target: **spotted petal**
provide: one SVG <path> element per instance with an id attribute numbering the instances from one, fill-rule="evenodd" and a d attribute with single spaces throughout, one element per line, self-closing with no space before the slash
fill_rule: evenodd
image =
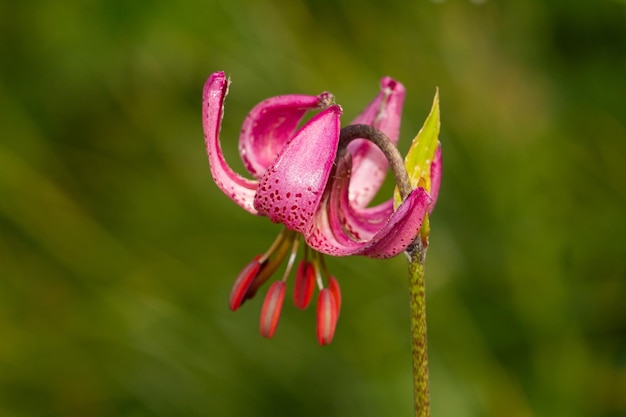
<path id="1" fill-rule="evenodd" d="M 239 141 L 239 151 L 245 166 L 254 177 L 260 179 L 288 140 L 293 136 L 299 123 L 308 110 L 326 108 L 333 101 L 333 96 L 328 93 L 323 93 L 317 96 L 301 95 L 286 95 L 269 98 L 256 105 L 250 112 L 244 122 Z"/>
<path id="2" fill-rule="evenodd" d="M 353 158 L 352 173 L 350 184 L 350 200 L 355 207 L 366 207 L 377 192 L 384 180 L 388 167 L 388 161 L 376 145 L 366 139 L 356 139 L 347 146 Z M 379 93 L 375 98 L 351 124 L 366 124 L 374 127 L 386 134 L 394 144 L 398 143 L 402 109 L 405 96 L 405 89 L 403 85 L 389 77 L 385 77 L 381 80 Z"/>
<path id="3" fill-rule="evenodd" d="M 229 81 L 225 76 L 224 72 L 216 72 L 211 75 L 204 85 L 202 115 L 205 143 L 212 175 L 215 182 L 220 189 L 236 203 L 252 214 L 259 214 L 253 206 L 253 202 L 258 183 L 243 177 L 233 171 L 226 162 L 220 145 L 219 136 L 223 116 L 224 100 L 228 91 Z"/>
<path id="4" fill-rule="evenodd" d="M 299 130 L 291 140 L 287 142 L 280 153 L 261 178 L 257 194 L 254 201 L 254 206 L 260 213 L 268 216 L 273 222 L 280 223 L 293 230 L 304 232 L 312 220 L 322 198 L 336 155 L 339 138 L 341 107 L 337 105 L 332 105 L 314 117 Z"/>

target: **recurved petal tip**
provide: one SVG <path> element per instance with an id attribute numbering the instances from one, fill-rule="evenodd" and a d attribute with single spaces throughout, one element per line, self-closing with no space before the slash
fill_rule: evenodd
<path id="1" fill-rule="evenodd" d="M 303 95 L 284 95 L 269 98 L 259 103 L 250 111 L 243 124 L 239 140 L 239 150 L 244 164 L 250 173 L 259 180 L 285 145 L 292 137 L 303 117 L 308 110 L 328 108 L 334 97 L 328 93 L 323 93 L 317 96 Z"/>
<path id="2" fill-rule="evenodd" d="M 358 139 L 351 142 L 348 147 L 353 159 L 349 195 L 350 201 L 357 207 L 363 208 L 367 206 L 376 194 L 383 182 L 388 168 L 388 162 L 380 150 L 372 142 L 362 139 Z M 365 124 L 376 128 L 383 132 L 395 145 L 398 141 L 400 129 L 402 109 L 405 97 L 405 87 L 399 82 L 389 77 L 385 77 L 381 80 L 379 93 L 355 119 L 351 124 Z"/>
<path id="3" fill-rule="evenodd" d="M 257 186 L 257 182 L 245 178 L 234 172 L 226 162 L 221 147 L 219 138 L 224 109 L 224 101 L 228 91 L 229 81 L 221 70 L 210 75 L 205 84 L 203 91 L 202 118 L 206 149 L 213 178 L 216 184 L 226 195 L 243 208 L 253 214 L 258 214 L 252 203 Z"/>

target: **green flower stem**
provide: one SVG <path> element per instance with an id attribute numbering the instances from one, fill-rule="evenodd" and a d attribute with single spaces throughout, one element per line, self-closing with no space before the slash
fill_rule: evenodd
<path id="1" fill-rule="evenodd" d="M 411 324 L 411 336 L 413 371 L 414 401 L 414 417 L 430 417 L 429 377 L 428 364 L 427 339 L 426 306 L 425 294 L 424 263 L 426 252 L 426 247 L 418 237 L 415 243 L 407 249 L 406 253 L 409 260 L 409 281 Z"/>

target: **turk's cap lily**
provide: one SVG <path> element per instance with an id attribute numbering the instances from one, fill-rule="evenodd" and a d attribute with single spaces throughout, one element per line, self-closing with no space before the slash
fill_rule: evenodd
<path id="1" fill-rule="evenodd" d="M 221 148 L 219 136 L 224 110 L 224 103 L 230 83 L 223 72 L 215 72 L 204 85 L 202 114 L 205 143 L 212 175 L 219 188 L 236 203 L 252 214 L 268 217 L 272 222 L 284 224 L 285 228 L 267 252 L 254 258 L 241 272 L 235 281 L 229 302 L 231 310 L 236 310 L 260 288 L 287 258 L 287 267 L 282 279 L 270 285 L 262 309 L 260 331 L 263 336 L 272 338 L 277 326 L 285 295 L 285 282 L 292 268 L 301 238 L 305 241 L 304 258 L 296 272 L 296 283 L 293 297 L 295 306 L 304 310 L 311 302 L 315 286 L 319 289 L 317 308 L 317 336 L 320 344 L 328 344 L 333 337 L 340 310 L 341 296 L 337 280 L 325 269 L 322 253 L 337 256 L 360 255 L 377 258 L 392 257 L 405 250 L 416 238 L 428 213 L 435 201 L 440 179 L 440 149 L 431 158 L 429 185 L 418 184 L 394 207 L 393 197 L 376 206 L 368 206 L 381 185 L 389 165 L 387 158 L 368 138 L 356 138 L 346 145 L 341 144 L 341 124 L 342 108 L 334 103 L 332 94 L 323 93 L 316 96 L 288 95 L 273 97 L 263 101 L 253 108 L 245 119 L 239 139 L 239 153 L 251 178 L 239 175 L 227 164 Z M 352 124 L 372 126 L 385 134 L 393 145 L 397 144 L 405 90 L 401 83 L 385 76 L 381 81 L 380 92 Z M 318 111 L 310 120 L 300 126 L 304 115 L 311 110 Z"/>

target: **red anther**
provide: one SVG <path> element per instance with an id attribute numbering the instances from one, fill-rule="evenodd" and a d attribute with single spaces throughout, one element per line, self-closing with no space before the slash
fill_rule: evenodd
<path id="1" fill-rule="evenodd" d="M 250 287 L 257 275 L 262 265 L 259 261 L 262 255 L 258 255 L 240 272 L 232 288 L 229 299 L 229 306 L 232 311 L 237 310 L 242 304 L 244 300 L 251 297 L 246 297 L 246 296 Z"/>
<path id="2" fill-rule="evenodd" d="M 317 337 L 319 345 L 325 345 L 330 343 L 334 335 L 336 324 L 337 324 L 338 314 L 337 306 L 335 298 L 332 292 L 329 288 L 325 288 L 320 291 L 317 306 Z"/>
<path id="3" fill-rule="evenodd" d="M 302 260 L 299 264 L 296 273 L 296 277 L 294 289 L 294 303 L 297 308 L 306 309 L 312 299 L 315 286 L 315 271 L 312 264 L 306 260 Z"/>
<path id="4" fill-rule="evenodd" d="M 261 313 L 260 322 L 260 331 L 262 337 L 271 338 L 274 334 L 278 324 L 283 303 L 286 285 L 284 281 L 275 281 L 269 288 L 265 298 Z"/>
<path id="5" fill-rule="evenodd" d="M 337 311 L 337 316 L 339 316 L 341 308 L 342 300 L 342 298 L 340 288 L 337 280 L 332 276 L 330 276 L 328 280 L 328 287 L 332 293 L 335 299 Z"/>

